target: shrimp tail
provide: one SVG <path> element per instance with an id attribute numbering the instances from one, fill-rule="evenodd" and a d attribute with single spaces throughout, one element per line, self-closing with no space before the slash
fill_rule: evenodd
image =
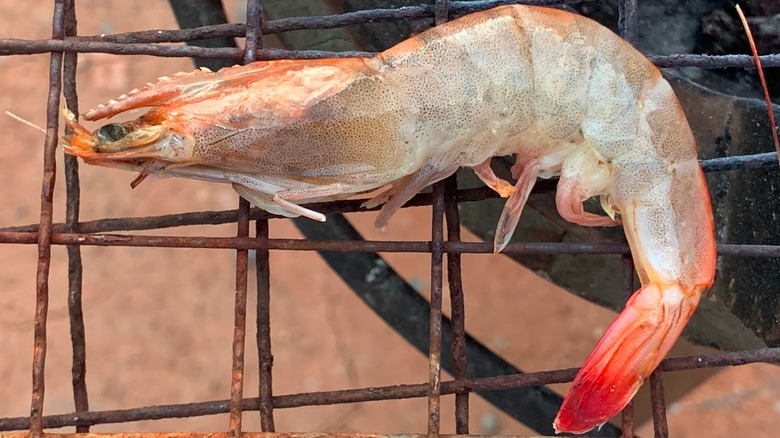
<path id="1" fill-rule="evenodd" d="M 698 287 L 686 291 L 680 284 L 654 284 L 650 283 L 635 292 L 624 309 L 607 330 L 578 373 L 553 424 L 556 432 L 583 433 L 604 424 L 624 407 L 636 393 L 644 381 L 653 371 L 671 348 L 695 310 L 704 288 Z"/>

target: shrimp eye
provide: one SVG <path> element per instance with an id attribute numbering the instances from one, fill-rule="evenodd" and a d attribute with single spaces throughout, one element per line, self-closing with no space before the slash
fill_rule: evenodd
<path id="1" fill-rule="evenodd" d="M 123 124 L 115 123 L 111 123 L 103 126 L 97 130 L 96 135 L 101 141 L 108 142 L 115 142 L 120 140 L 127 136 L 129 132 L 127 128 Z"/>

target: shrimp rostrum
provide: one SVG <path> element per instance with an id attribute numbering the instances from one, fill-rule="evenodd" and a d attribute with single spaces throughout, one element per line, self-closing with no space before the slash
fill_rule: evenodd
<path id="1" fill-rule="evenodd" d="M 405 202 L 426 186 L 450 176 L 461 166 L 472 168 L 482 181 L 508 200 L 498 223 L 494 246 L 498 253 L 508 242 L 536 179 L 560 176 L 556 197 L 558 212 L 568 221 L 587 226 L 608 226 L 622 222 L 642 285 L 601 339 L 575 379 L 554 424 L 557 431 L 584 432 L 607 421 L 622 409 L 672 346 L 695 309 L 703 290 L 713 282 L 715 260 L 713 222 L 707 191 L 690 128 L 671 87 L 649 61 L 622 39 L 592 20 L 558 10 L 524 6 L 505 6 L 463 17 L 420 34 L 369 59 L 357 58 L 258 62 L 211 72 L 201 70 L 160 80 L 85 113 L 85 120 L 99 120 L 144 106 L 151 109 L 135 121 L 108 124 L 90 133 L 65 109 L 69 133 L 63 139 L 64 150 L 93 164 L 139 171 L 140 175 L 173 176 L 228 183 L 245 199 L 274 214 L 325 220 L 323 215 L 306 207 L 309 202 L 340 199 L 383 188 L 367 205 L 383 205 L 375 224 L 381 228 Z M 498 178 L 489 167 L 492 156 L 516 156 L 512 183 Z M 607 216 L 584 212 L 582 202 L 598 196 Z"/>

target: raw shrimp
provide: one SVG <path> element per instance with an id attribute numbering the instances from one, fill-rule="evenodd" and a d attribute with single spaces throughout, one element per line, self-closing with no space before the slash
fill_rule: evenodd
<path id="1" fill-rule="evenodd" d="M 497 253 L 508 243 L 537 177 L 560 176 L 555 203 L 563 219 L 586 226 L 610 226 L 622 221 L 642 284 L 580 370 L 553 425 L 558 432 L 583 432 L 602 424 L 622 409 L 672 346 L 695 309 L 702 291 L 713 282 L 715 259 L 713 221 L 707 189 L 698 163 L 694 138 L 671 87 L 645 57 L 609 30 L 586 18 L 558 10 L 526 6 L 507 6 L 472 14 L 420 34 L 372 58 L 268 61 L 223 69 L 174 75 L 119 97 L 86 113 L 84 119 L 99 120 L 141 107 L 152 108 L 135 121 L 107 124 L 91 134 L 65 109 L 69 134 L 62 139 L 65 151 L 94 164 L 140 171 L 140 180 L 147 175 L 173 176 L 228 183 L 243 197 L 259 207 L 281 216 L 303 216 L 323 221 L 325 216 L 304 206 L 309 202 L 339 199 L 385 187 L 367 205 L 383 205 L 375 224 L 380 227 L 408 200 L 426 186 L 453 174 L 460 166 L 471 167 L 483 182 L 507 199 L 493 244 Z M 515 155 L 514 184 L 498 178 L 490 168 L 491 157 Z M 607 217 L 583 211 L 582 201 L 599 196 Z"/>

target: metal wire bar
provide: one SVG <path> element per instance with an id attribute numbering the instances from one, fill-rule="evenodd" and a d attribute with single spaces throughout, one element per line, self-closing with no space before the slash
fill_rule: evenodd
<path id="1" fill-rule="evenodd" d="M 248 286 L 248 249 L 237 249 L 236 254 L 236 284 L 235 315 L 233 345 L 233 360 L 231 386 L 229 433 L 230 438 L 239 438 L 242 433 L 242 410 L 244 374 L 244 362 L 246 327 L 246 317 Z M 257 30 L 253 25 L 259 18 L 252 18 L 249 14 L 252 9 L 253 0 L 247 1 L 247 26 L 246 45 L 243 52 L 245 64 L 257 60 Z M 249 230 L 249 216 L 250 204 L 246 199 L 239 197 L 237 232 L 238 237 L 248 238 Z"/>
<path id="2" fill-rule="evenodd" d="M 79 231 L 86 233 L 144 230 L 194 225 L 212 225 L 236 222 L 237 210 L 224 210 L 173 214 L 156 216 L 102 219 L 79 223 Z M 700 161 L 704 172 L 717 172 L 764 168 L 777 169 L 777 152 L 769 152 L 756 154 L 709 159 Z M 358 212 L 358 211 L 377 211 L 382 207 L 365 208 L 361 206 L 367 199 L 350 200 L 312 203 L 306 205 L 310 208 L 324 214 Z M 461 189 L 456 192 L 456 202 L 469 202 L 497 198 L 499 194 L 487 187 L 469 189 Z M 431 205 L 433 196 L 429 193 L 422 193 L 414 196 L 403 208 Z M 532 193 L 550 193 L 556 190 L 557 179 L 537 181 Z M 0 232 L 37 232 L 38 224 L 23 225 L 0 228 Z M 252 208 L 249 215 L 252 220 L 279 217 L 257 208 Z M 65 224 L 56 222 L 52 227 L 53 232 L 67 232 Z"/>
<path id="3" fill-rule="evenodd" d="M 118 43 L 102 41 L 0 39 L 0 56 L 41 54 L 52 52 L 101 53 L 124 55 L 145 55 L 161 57 L 183 57 L 240 59 L 243 55 L 243 50 L 235 48 L 215 48 L 135 43 Z M 678 54 L 676 55 L 648 55 L 649 60 L 661 68 L 684 67 L 696 67 L 712 69 L 728 68 L 755 69 L 753 56 L 747 55 L 710 55 Z M 339 52 L 316 50 L 299 50 L 269 49 L 258 50 L 257 60 L 336 58 L 347 57 L 373 57 L 376 52 L 354 51 Z M 780 54 L 767 54 L 759 57 L 764 68 L 780 67 Z"/>
<path id="4" fill-rule="evenodd" d="M 633 45 L 636 43 L 638 35 L 637 26 L 637 0 L 620 0 L 618 3 L 618 30 L 621 37 Z"/>
<path id="5" fill-rule="evenodd" d="M 96 41 L 68 40 L 35 40 L 13 39 L 1 39 L 0 44 L 0 55 L 4 56 L 15 55 L 27 55 L 54 52 L 94 53 L 104 53 L 125 55 L 134 54 L 140 54 L 163 57 L 192 57 L 215 58 L 230 58 L 239 59 L 243 53 L 240 49 L 230 48 L 209 48 L 185 46 L 173 46 L 153 44 L 130 44 Z"/>
<path id="6" fill-rule="evenodd" d="M 224 23 L 172 30 L 162 29 L 138 31 L 122 33 L 71 37 L 66 40 L 85 41 L 98 41 L 128 44 L 139 43 L 168 43 L 189 42 L 207 39 L 244 37 L 246 33 L 246 25 L 242 23 Z M 300 30 L 281 22 L 291 21 L 287 19 L 263 22 L 263 34 L 273 34 L 282 33 L 293 30 Z M 304 17 L 293 19 L 294 24 L 302 25 L 301 21 Z"/>
<path id="7" fill-rule="evenodd" d="M 716 354 L 712 354 L 696 356 L 691 356 L 668 359 L 661 362 L 658 369 L 664 372 L 669 372 L 702 368 L 713 368 L 729 366 L 737 366 L 755 362 L 763 362 L 780 364 L 780 357 L 773 359 L 770 357 L 776 354 L 771 351 L 776 350 L 780 351 L 780 347 L 736 352 L 720 352 Z"/>
<path id="8" fill-rule="evenodd" d="M 233 356 L 231 386 L 229 432 L 230 438 L 237 438 L 241 435 L 242 427 L 242 410 L 245 343 L 246 329 L 247 287 L 248 261 L 248 249 L 237 249 L 236 254 L 236 274 L 235 315 L 233 345 Z M 256 28 L 251 24 L 255 21 L 247 13 L 247 27 L 246 44 L 243 54 L 245 63 L 250 63 L 256 59 L 257 38 Z M 238 229 L 237 236 L 247 238 L 249 231 L 249 202 L 243 198 L 239 197 Z M 247 5 L 248 13 L 252 2 L 250 1 Z"/>
<path id="9" fill-rule="evenodd" d="M 230 413 L 229 432 L 231 438 L 238 438 L 242 431 L 242 410 L 246 324 L 247 292 L 248 249 L 238 249 L 236 256 L 236 284 L 235 317 L 233 345 L 233 365 L 231 385 Z M 252 16 L 252 12 L 257 14 L 260 10 L 256 0 L 249 0 L 247 4 L 247 24 L 246 43 L 243 53 L 243 63 L 251 63 L 257 59 L 258 41 L 259 34 L 258 30 L 260 20 L 259 16 Z M 238 237 L 247 237 L 249 232 L 249 214 L 250 204 L 246 199 L 239 197 L 238 232 Z"/>
<path id="10" fill-rule="evenodd" d="M 168 3 L 176 19 L 178 26 L 183 30 L 190 28 L 204 26 L 219 25 L 228 21 L 224 5 L 222 0 L 169 0 Z M 186 45 L 201 47 L 209 47 L 216 48 L 229 47 L 236 48 L 235 38 L 230 36 L 219 36 L 206 39 L 188 41 Z M 217 71 L 229 64 L 235 64 L 239 60 L 227 60 L 232 62 L 225 63 L 226 59 L 193 58 L 193 62 L 198 68 L 205 67 L 213 71 Z M 242 32 L 237 36 L 246 37 L 246 25 L 242 25 Z M 132 43 L 132 40 L 127 42 Z"/>
<path id="11" fill-rule="evenodd" d="M 633 294 L 635 289 L 634 284 L 634 274 L 635 270 L 631 254 L 623 254 L 621 257 L 621 269 L 622 271 L 624 296 L 627 302 Z M 621 422 L 622 438 L 634 438 L 634 402 L 632 398 L 622 411 Z"/>
<path id="12" fill-rule="evenodd" d="M 451 352 L 453 364 L 453 376 L 457 379 L 463 379 L 467 377 L 466 335 L 465 324 L 465 300 L 462 281 L 461 262 L 461 255 L 456 253 L 447 253 L 447 264 L 448 282 L 451 300 L 451 311 L 452 329 Z M 445 214 L 447 230 L 447 242 L 460 242 L 460 221 L 456 197 L 457 189 L 457 176 L 451 176 L 445 180 Z M 455 394 L 455 422 L 457 434 L 469 434 L 469 394 L 464 392 Z"/>
<path id="13" fill-rule="evenodd" d="M 49 92 L 47 102 L 47 125 L 43 155 L 43 169 L 41 195 L 40 230 L 37 235 L 38 259 L 36 278 L 36 304 L 34 322 L 34 345 L 32 369 L 32 396 L 30 414 L 30 433 L 33 438 L 43 437 L 42 419 L 45 390 L 45 365 L 47 345 L 47 323 L 49 299 L 49 287 L 48 280 L 51 262 L 51 235 L 56 164 L 55 154 L 58 138 L 59 105 L 62 86 L 62 73 L 63 53 L 50 53 Z M 52 25 L 52 38 L 64 38 L 65 0 L 55 1 Z"/>
<path id="14" fill-rule="evenodd" d="M 259 392 L 261 428 L 265 432 L 275 432 L 273 413 L 272 386 L 272 364 L 270 326 L 270 258 L 268 249 L 259 249 L 255 252 L 257 289 L 257 313 L 256 318 L 257 334 L 256 339 L 258 350 L 259 374 Z M 245 52 L 246 50 L 245 62 L 251 62 L 256 59 L 258 50 L 262 49 L 262 25 L 263 9 L 261 0 L 248 0 L 247 5 L 247 27 Z M 269 225 L 267 219 L 258 219 L 256 223 L 256 239 L 269 239 Z"/>
<path id="15" fill-rule="evenodd" d="M 397 8 L 362 10 L 335 15 L 300 17 L 292 17 L 264 22 L 260 32 L 267 35 L 299 30 L 312 30 L 342 28 L 346 26 L 377 22 L 390 22 L 415 20 L 436 17 L 436 5 L 421 5 Z M 100 42 L 129 44 L 186 42 L 223 37 L 244 37 L 246 33 L 246 24 L 216 24 L 187 29 L 167 30 L 150 30 L 106 35 L 84 36 L 66 39 L 67 42 L 87 43 Z M 516 0 L 462 1 L 449 2 L 449 12 L 454 16 L 459 16 L 492 8 L 497 6 L 520 3 Z M 24 44 L 33 41 L 44 42 L 55 42 L 55 40 L 0 39 L 0 55 L 43 53 L 53 51 L 37 47 L 34 52 Z M 596 0 L 525 0 L 523 4 L 542 6 L 551 6 L 587 2 Z M 241 58 L 242 52 L 237 49 L 234 58 Z M 106 48 L 115 46 L 92 46 Z"/>
<path id="16" fill-rule="evenodd" d="M 668 438 L 669 434 L 667 421 L 665 399 L 665 395 L 663 383 L 663 373 L 660 369 L 656 369 L 650 376 L 649 382 L 650 386 L 651 403 L 654 431 L 655 438 Z"/>
<path id="17" fill-rule="evenodd" d="M 637 7 L 636 0 L 620 0 L 618 3 L 618 30 L 621 37 L 633 45 L 636 43 L 638 35 L 637 24 Z M 634 267 L 632 258 L 630 254 L 623 254 L 621 257 L 621 264 L 622 270 L 624 295 L 627 303 L 634 292 Z M 623 409 L 621 415 L 621 429 L 623 438 L 633 438 L 634 434 L 634 402 L 632 398 Z"/>
<path id="18" fill-rule="evenodd" d="M 701 165 L 704 172 L 718 172 L 761 168 L 778 169 L 777 163 L 778 157 L 777 152 L 762 153 L 749 155 L 718 158 L 710 159 L 701 161 Z"/>
<path id="19" fill-rule="evenodd" d="M 646 57 L 658 67 L 661 68 L 684 67 L 697 67 L 710 69 L 731 68 L 738 68 L 748 70 L 755 69 L 755 63 L 754 58 L 750 55 L 711 55 L 689 54 L 675 54 L 673 55 L 650 55 Z M 759 57 L 764 68 L 773 68 L 780 67 L 780 54 L 768 54 Z"/>
<path id="20" fill-rule="evenodd" d="M 91 233 L 113 231 L 127 231 L 157 229 L 194 225 L 214 225 L 236 222 L 237 210 L 225 210 L 221 211 L 206 211 L 155 216 L 103 219 L 80 222 L 80 232 Z M 363 208 L 362 204 L 369 199 L 350 200 L 313 203 L 307 204 L 307 207 L 324 214 L 345 213 L 364 211 L 377 211 L 382 207 Z M 498 194 L 486 186 L 481 188 L 457 190 L 455 197 L 458 202 L 469 202 L 497 198 Z M 403 208 L 432 205 L 432 193 L 421 193 L 413 197 Z M 0 232 L 35 232 L 39 229 L 37 224 L 0 228 Z M 252 208 L 250 212 L 250 219 L 266 219 L 279 217 L 257 208 Z M 544 188 L 535 192 L 554 191 L 554 183 L 547 181 L 538 181 L 535 188 Z M 53 232 L 66 232 L 64 224 L 58 223 L 53 226 Z"/>
<path id="21" fill-rule="evenodd" d="M 231 438 L 238 438 L 242 432 L 242 407 L 244 375 L 244 360 L 246 329 L 248 251 L 248 249 L 241 249 L 237 251 L 236 264 L 236 289 L 235 318 L 233 348 L 233 367 L 231 388 L 230 419 L 229 429 Z M 256 60 L 259 48 L 261 35 L 260 28 L 260 19 L 261 8 L 258 0 L 248 0 L 247 7 L 246 44 L 244 48 L 243 62 L 247 64 Z M 246 238 L 249 233 L 249 217 L 250 203 L 245 199 L 239 196 L 238 237 Z"/>
<path id="22" fill-rule="evenodd" d="M 277 34 L 291 31 L 341 28 L 347 26 L 371 23 L 409 21 L 436 17 L 438 4 L 431 5 L 408 6 L 400 8 L 374 9 L 347 12 L 335 15 L 284 18 L 264 22 L 262 30 L 264 34 Z M 118 38 L 116 42 L 177 42 L 224 36 L 240 37 L 244 35 L 243 24 L 226 24 L 217 26 L 205 26 L 197 29 L 148 31 L 93 37 L 88 39 L 101 39 Z M 477 1 L 449 1 L 446 16 L 451 18 L 504 5 L 522 3 L 517 0 L 481 0 Z M 583 3 L 597 0 L 524 0 L 523 4 L 542 6 L 553 6 L 565 4 Z"/>
<path id="23" fill-rule="evenodd" d="M 73 413 L 45 416 L 43 424 L 47 429 L 84 424 L 105 424 L 169 418 L 177 418 L 219 414 L 229 412 L 229 400 L 219 400 L 196 403 L 164 405 L 109 411 L 93 411 L 78 415 Z M 429 388 L 427 383 L 378 387 L 274 396 L 274 408 L 279 409 L 298 407 L 375 401 L 406 398 L 427 397 Z M 571 381 L 579 369 L 572 368 L 556 370 L 478 378 L 459 379 L 441 382 L 441 394 L 451 394 L 459 392 L 493 391 Z M 744 351 L 682 357 L 663 360 L 657 369 L 664 372 L 704 368 L 716 368 L 762 362 L 769 363 L 780 363 L 780 347 Z M 24 430 L 30 425 L 30 417 L 0 418 L 0 431 Z M 259 409 L 259 400 L 255 398 L 243 399 L 243 410 L 250 411 Z"/>
<path id="24" fill-rule="evenodd" d="M 442 343 L 442 299 L 443 277 L 443 255 L 445 200 L 445 183 L 443 181 L 433 185 L 432 226 L 431 249 L 431 264 L 430 279 L 431 283 L 429 327 L 429 385 L 428 408 L 428 437 L 438 437 L 440 433 L 441 409 L 440 397 L 441 393 Z M 438 26 L 445 23 L 448 18 L 448 0 L 435 0 L 435 10 L 434 25 Z"/>
<path id="25" fill-rule="evenodd" d="M 334 15 L 293 17 L 264 21 L 261 29 L 264 35 L 278 34 L 292 31 L 332 29 L 369 23 L 408 21 L 435 17 L 436 11 L 434 4 L 396 8 L 361 10 Z M 185 29 L 167 30 L 150 30 L 107 35 L 83 36 L 72 39 L 80 41 L 101 41 L 123 43 L 169 43 L 194 41 L 219 37 L 245 37 L 247 27 L 241 23 L 226 23 Z M 518 0 L 512 1 L 495 1 L 449 2 L 453 17 L 506 4 L 517 4 Z M 576 3 L 576 2 L 557 0 L 523 1 L 523 3 L 544 6 Z M 580 2 L 595 1 L 593 0 L 581 0 Z"/>
<path id="26" fill-rule="evenodd" d="M 231 382 L 230 415 L 229 425 L 230 437 L 238 438 L 241 433 L 243 386 L 244 359 L 246 324 L 247 282 L 248 260 L 248 248 L 236 249 L 236 281 L 234 315 L 234 332 L 232 346 L 233 356 Z M 248 236 L 249 228 L 249 219 L 248 214 L 249 202 L 239 197 L 238 237 L 249 240 Z"/>
<path id="27" fill-rule="evenodd" d="M 443 236 L 444 204 L 444 183 L 440 182 L 433 185 L 432 234 L 430 247 L 431 259 L 431 282 L 429 328 L 429 381 L 428 404 L 428 437 L 438 436 L 440 428 L 441 363 L 442 331 L 442 293 L 444 240 Z"/>
<path id="28" fill-rule="evenodd" d="M 270 239 L 261 242 L 247 237 L 199 237 L 195 239 L 189 237 L 105 234 L 61 233 L 51 233 L 51 241 L 52 245 L 70 245 L 185 248 L 218 249 L 256 249 L 345 252 L 403 252 L 426 253 L 430 251 L 430 243 L 426 241 L 369 241 Z M 508 244 L 502 253 L 511 254 L 629 254 L 628 244 L 611 243 L 535 242 L 516 242 Z M 780 245 L 717 244 L 717 248 L 719 256 L 760 257 L 780 257 Z M 460 253 L 493 253 L 492 243 L 482 242 L 444 242 L 443 247 L 445 252 Z M 35 244 L 38 233 L 0 232 L 0 243 L 25 244 Z"/>
<path id="29" fill-rule="evenodd" d="M 392 9 L 378 9 L 355 11 L 337 15 L 306 17 L 293 17 L 265 22 L 262 30 L 263 34 L 276 34 L 298 30 L 332 29 L 346 26 L 376 22 L 387 22 L 430 18 L 435 16 L 435 5 L 423 5 Z M 244 37 L 247 27 L 243 24 L 219 24 L 188 29 L 168 30 L 151 30 L 107 35 L 66 38 L 65 42 L 77 44 L 71 48 L 78 51 L 90 51 L 84 43 L 119 43 L 127 45 L 142 45 L 152 43 L 169 43 L 184 42 L 221 37 Z M 63 49 L 59 46 L 41 46 L 36 44 L 46 42 L 50 44 L 62 44 L 56 40 L 0 39 L 0 55 L 12 55 L 42 53 Z M 454 17 L 506 4 L 518 4 L 517 0 L 511 1 L 503 0 L 499 1 L 450 2 L 449 10 Z M 674 63 L 676 58 L 691 56 L 706 59 L 740 59 L 741 67 L 755 68 L 753 61 L 747 62 L 752 57 L 745 55 L 710 56 L 706 55 L 677 55 L 663 56 L 659 55 L 651 58 Z M 538 1 L 525 1 L 521 3 L 545 6 L 579 3 L 593 0 L 570 1 L 562 0 L 542 0 Z M 627 20 L 636 20 L 635 0 L 626 3 L 624 14 Z M 99 45 L 90 47 L 102 50 L 117 50 L 118 46 Z M 234 50 L 231 57 L 238 58 L 242 56 L 240 50 Z M 624 37 L 631 42 L 632 36 L 621 31 Z M 215 57 L 225 57 L 228 52 Z M 683 65 L 662 65 L 668 67 Z M 728 67 L 740 67 L 735 64 Z"/>
<path id="30" fill-rule="evenodd" d="M 0 55 L 14 55 L 44 53 L 56 51 L 94 52 L 120 54 L 142 54 L 171 57 L 231 58 L 237 59 L 243 57 L 243 51 L 236 48 L 208 48 L 185 46 L 164 46 L 152 43 L 183 42 L 225 36 L 239 37 L 244 35 L 246 27 L 242 25 L 213 25 L 191 29 L 146 31 L 88 37 L 70 38 L 63 41 L 55 39 L 46 40 L 0 39 Z M 436 4 L 396 9 L 380 9 L 357 11 L 338 15 L 314 17 L 295 17 L 271 21 L 261 31 L 265 34 L 275 34 L 295 30 L 336 28 L 356 24 L 429 18 L 436 15 Z M 679 54 L 675 55 L 650 55 L 650 59 L 659 67 L 737 68 L 750 69 L 755 68 L 754 59 L 748 55 L 708 55 Z M 266 49 L 258 51 L 257 59 L 338 57 L 351 56 L 374 56 L 369 52 L 293 51 L 277 49 Z M 636 7 L 635 0 L 620 2 L 621 10 L 621 34 L 630 41 L 636 36 Z M 503 0 L 497 1 L 449 2 L 449 11 L 456 16 L 478 11 L 505 4 L 515 4 L 519 2 Z M 768 68 L 780 66 L 780 53 L 760 56 L 763 67 Z M 525 1 L 524 4 L 547 5 L 571 4 L 576 2 L 562 0 Z"/>
<path id="31" fill-rule="evenodd" d="M 258 249 L 256 253 L 257 299 L 257 339 L 259 371 L 259 408 L 262 432 L 275 432 L 275 426 L 273 412 L 272 371 L 273 359 L 271 347 L 270 326 L 270 262 L 269 251 Z M 256 220 L 256 237 L 258 241 L 267 240 L 269 236 L 269 224 L 267 219 Z"/>
<path id="32" fill-rule="evenodd" d="M 621 430 L 622 432 L 621 437 L 624 438 L 632 438 L 635 436 L 634 427 L 634 402 L 632 398 L 623 409 L 621 412 Z"/>
<path id="33" fill-rule="evenodd" d="M 68 309 L 72 350 L 72 382 L 75 412 L 79 413 L 89 411 L 89 405 L 86 381 L 86 340 L 82 302 L 83 267 L 80 247 L 75 245 L 67 245 L 68 261 Z M 65 228 L 67 232 L 80 232 L 78 227 L 80 204 L 80 185 L 78 169 L 78 160 L 75 156 L 65 155 L 64 160 L 64 168 L 66 184 L 66 217 Z M 63 94 L 65 98 L 67 107 L 78 115 L 78 100 L 76 85 L 77 54 L 67 52 L 64 56 L 63 71 Z M 65 6 L 65 37 L 74 36 L 77 30 L 76 25 L 75 0 L 67 0 Z M 83 425 L 76 428 L 76 432 L 81 433 L 89 432 L 89 425 Z"/>
<path id="34" fill-rule="evenodd" d="M 449 17 L 449 0 L 435 0 L 434 9 L 434 25 L 437 26 L 441 25 L 447 22 Z"/>
<path id="35" fill-rule="evenodd" d="M 262 49 L 262 40 L 263 32 L 261 26 L 262 16 L 262 8 L 260 0 L 247 0 L 246 18 L 247 22 L 246 27 L 244 55 L 243 63 L 249 63 L 257 61 L 258 51 Z"/>

